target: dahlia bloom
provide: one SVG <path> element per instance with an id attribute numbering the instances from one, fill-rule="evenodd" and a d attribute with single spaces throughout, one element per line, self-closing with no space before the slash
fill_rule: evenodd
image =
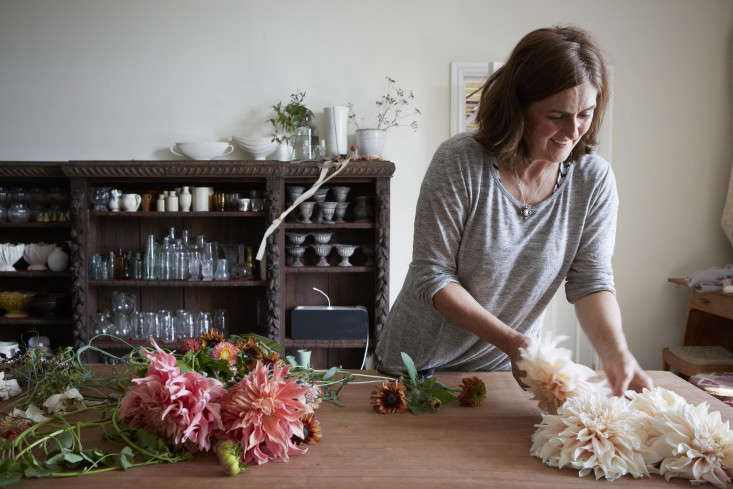
<path id="1" fill-rule="evenodd" d="M 541 340 L 531 339 L 526 348 L 520 348 L 521 357 L 517 364 L 518 368 L 526 372 L 526 376 L 521 379 L 528 387 L 538 402 L 540 408 L 543 412 L 556 413 L 558 408 L 568 399 L 582 393 L 589 393 L 596 392 L 605 396 L 610 395 L 610 390 L 605 381 L 601 381 L 597 378 L 598 374 L 593 370 L 585 366 L 572 361 L 570 350 L 556 346 L 567 337 L 561 336 L 554 339 L 547 335 Z"/>
<path id="2" fill-rule="evenodd" d="M 220 407 L 218 400 L 226 393 L 220 381 L 205 377 L 197 372 L 193 371 L 180 374 L 180 369 L 171 365 L 171 357 L 175 362 L 175 357 L 161 350 L 153 340 L 156 353 L 144 352 L 150 362 L 147 377 L 132 379 L 134 385 L 129 388 L 120 405 L 120 414 L 133 428 L 145 427 L 168 439 L 176 446 L 184 445 L 189 449 L 195 451 L 208 451 L 211 447 L 211 439 L 214 431 L 223 428 L 220 415 Z"/>
<path id="3" fill-rule="evenodd" d="M 719 411 L 709 412 L 707 403 L 701 403 L 696 406 L 689 403 L 682 397 L 669 390 L 658 387 L 641 393 L 627 393 L 632 400 L 632 406 L 644 413 L 648 436 L 644 452 L 649 464 L 668 480 L 674 477 L 688 479 L 693 483 L 709 482 L 717 487 L 725 487 L 733 474 L 733 435 L 728 422 L 723 423 Z"/>
<path id="4" fill-rule="evenodd" d="M 190 339 L 185 340 L 181 349 L 182 353 L 184 354 L 191 350 L 197 353 L 199 352 L 201 347 L 199 343 L 196 339 L 192 338 L 188 338 Z"/>
<path id="5" fill-rule="evenodd" d="M 30 404 L 24 412 L 19 409 L 15 407 L 11 413 L 11 416 L 14 417 L 24 418 L 32 421 L 38 423 L 51 419 L 43 415 L 43 411 L 39 408 L 33 404 Z"/>
<path id="6" fill-rule="evenodd" d="M 309 387 L 299 385 L 295 378 L 285 379 L 290 368 L 280 362 L 273 364 L 271 377 L 270 368 L 258 361 L 253 371 L 239 382 L 228 389 L 226 395 L 221 401 L 221 416 L 224 426 L 224 437 L 233 439 L 239 442 L 242 448 L 242 457 L 245 463 L 263 464 L 271 460 L 289 461 L 289 455 L 305 453 L 305 449 L 298 448 L 294 442 L 293 437 L 304 439 L 302 416 L 308 412 L 304 395 Z"/>
<path id="7" fill-rule="evenodd" d="M 559 468 L 568 467 L 577 469 L 581 477 L 593 472 L 597 480 L 602 477 L 612 481 L 628 473 L 636 478 L 649 475 L 649 471 L 641 451 L 643 444 L 639 434 L 643 432 L 643 419 L 631 406 L 627 399 L 616 397 L 606 397 L 598 393 L 588 393 L 570 398 L 558 409 L 558 415 L 545 414 L 532 437 L 532 444 L 530 454 L 539 458 L 547 465 Z"/>

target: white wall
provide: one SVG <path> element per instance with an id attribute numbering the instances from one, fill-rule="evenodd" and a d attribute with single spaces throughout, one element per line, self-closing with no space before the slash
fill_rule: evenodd
<path id="1" fill-rule="evenodd" d="M 0 4 L 0 160 L 139 159 L 168 159 L 166 149 L 173 141 L 221 138 L 258 129 L 270 105 L 298 89 L 308 90 L 307 103 L 317 111 L 327 105 L 352 101 L 360 112 L 367 112 L 381 93 L 385 74 L 414 90 L 424 114 L 418 133 L 402 128 L 390 133 L 385 155 L 398 165 L 393 182 L 391 295 L 398 293 L 410 259 L 414 208 L 422 176 L 435 148 L 449 134 L 449 62 L 503 60 L 522 35 L 537 27 L 569 22 L 593 31 L 615 68 L 614 165 L 622 198 L 615 263 L 619 295 L 631 348 L 646 368 L 659 368 L 661 347 L 680 342 L 686 293 L 665 284 L 666 277 L 730 261 L 731 250 L 718 225 L 732 159 L 730 54 L 733 3 L 724 0 L 450 1 L 279 1 L 3 0 Z"/>

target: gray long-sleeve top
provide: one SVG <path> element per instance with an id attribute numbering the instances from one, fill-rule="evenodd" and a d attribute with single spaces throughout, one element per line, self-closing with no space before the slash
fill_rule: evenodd
<path id="1" fill-rule="evenodd" d="M 596 155 L 587 155 L 572 164 L 557 190 L 546 200 L 534 206 L 536 213 L 525 220 L 518 214 L 522 204 L 502 187 L 493 159 L 471 135 L 460 134 L 444 142 L 437 150 L 423 180 L 416 210 L 412 260 L 403 286 L 391 310 L 376 349 L 378 369 L 391 373 L 404 372 L 400 352 L 404 351 L 412 357 L 418 369 L 481 370 L 505 370 L 510 368 L 509 359 L 502 351 L 468 331 L 446 320 L 432 305 L 433 296 L 450 282 L 459 283 L 486 309 L 512 328 L 528 336 L 538 336 L 543 311 L 564 279 L 567 299 L 572 302 L 597 291 L 615 291 L 611 260 L 614 246 L 618 198 L 614 175 L 608 162 Z"/>

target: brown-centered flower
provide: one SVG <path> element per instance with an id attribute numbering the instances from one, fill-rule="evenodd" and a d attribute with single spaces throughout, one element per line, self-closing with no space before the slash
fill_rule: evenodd
<path id="1" fill-rule="evenodd" d="M 383 414 L 390 414 L 398 412 L 404 412 L 407 408 L 407 398 L 405 394 L 405 385 L 398 381 L 392 382 L 385 381 L 373 391 L 370 397 L 373 409 L 378 413 Z"/>
<path id="2" fill-rule="evenodd" d="M 235 345 L 243 355 L 244 359 L 244 368 L 248 371 L 253 370 L 259 360 L 264 360 L 265 356 L 263 350 L 258 344 L 254 337 L 250 337 L 246 343 L 239 342 Z"/>
<path id="3" fill-rule="evenodd" d="M 315 417 L 314 413 L 308 413 L 301 418 L 303 425 L 303 440 L 296 435 L 293 436 L 293 442 L 298 445 L 303 444 L 307 444 L 311 445 L 319 442 L 322 438 L 321 426 L 319 421 Z"/>
<path id="4" fill-rule="evenodd" d="M 281 356 L 276 352 L 272 352 L 264 358 L 264 363 L 269 366 L 281 361 Z"/>
<path id="5" fill-rule="evenodd" d="M 220 342 L 226 341 L 225 339 L 219 331 L 215 329 L 210 329 L 199 337 L 198 340 L 202 348 L 206 348 L 208 346 L 213 347 Z"/>
<path id="6" fill-rule="evenodd" d="M 458 395 L 458 399 L 461 406 L 468 407 L 479 407 L 486 397 L 486 387 L 483 381 L 477 377 L 467 377 L 462 379 L 462 392 Z"/>

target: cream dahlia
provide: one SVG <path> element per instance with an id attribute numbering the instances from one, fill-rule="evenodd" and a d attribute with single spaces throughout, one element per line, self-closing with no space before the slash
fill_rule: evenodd
<path id="1" fill-rule="evenodd" d="M 290 368 L 280 362 L 273 364 L 271 370 L 259 360 L 253 371 L 238 383 L 229 388 L 226 395 L 221 401 L 221 415 L 224 426 L 224 437 L 236 440 L 242 447 L 242 457 L 245 463 L 263 464 L 271 460 L 289 461 L 289 455 L 305 453 L 306 449 L 298 448 L 292 437 L 304 439 L 302 416 L 308 412 L 305 397 L 308 387 L 299 385 L 295 378 L 286 378 Z"/>
<path id="2" fill-rule="evenodd" d="M 650 475 L 641 452 L 642 441 L 639 435 L 642 431 L 643 419 L 630 407 L 630 402 L 623 398 L 615 397 L 606 397 L 598 393 L 585 393 L 568 399 L 558 410 L 558 415 L 545 414 L 532 437 L 532 444 L 530 454 L 539 458 L 547 465 L 559 468 L 567 467 L 579 470 L 580 477 L 593 473 L 597 479 L 604 477 L 609 480 L 614 480 L 628 473 L 636 478 Z"/>
<path id="3" fill-rule="evenodd" d="M 531 339 L 526 348 L 520 348 L 521 357 L 517 364 L 520 369 L 526 372 L 526 376 L 521 379 L 528 387 L 538 402 L 540 408 L 543 412 L 556 413 L 558 408 L 568 399 L 582 393 L 598 393 L 605 396 L 611 395 L 605 380 L 600 380 L 596 372 L 586 366 L 572 362 L 570 350 L 556 346 L 567 337 L 562 336 L 553 339 L 547 334 L 542 340 Z"/>

